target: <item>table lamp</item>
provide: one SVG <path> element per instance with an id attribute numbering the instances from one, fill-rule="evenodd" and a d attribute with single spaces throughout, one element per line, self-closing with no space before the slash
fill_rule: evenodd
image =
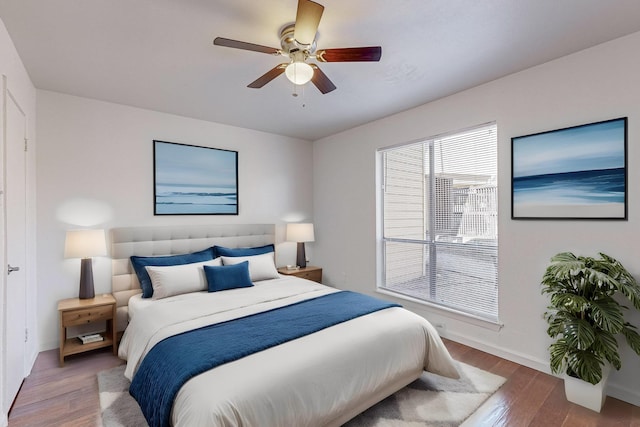
<path id="1" fill-rule="evenodd" d="M 305 242 L 312 242 L 315 240 L 314 235 L 314 228 L 312 223 L 288 223 L 286 230 L 286 240 L 297 242 L 297 259 L 296 264 L 301 268 L 305 268 L 306 266 Z"/>
<path id="2" fill-rule="evenodd" d="M 107 255 L 105 233 L 103 229 L 84 229 L 80 230 L 70 230 L 66 232 L 64 258 L 81 258 L 81 268 L 79 290 L 79 299 L 85 299 L 94 298 L 95 294 L 92 267 L 92 257 Z"/>

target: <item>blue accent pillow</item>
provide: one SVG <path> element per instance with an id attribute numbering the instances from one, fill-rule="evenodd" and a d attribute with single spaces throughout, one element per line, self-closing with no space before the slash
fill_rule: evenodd
<path id="1" fill-rule="evenodd" d="M 223 266 L 204 266 L 204 270 L 208 285 L 208 291 L 213 292 L 238 288 L 251 287 L 255 285 L 251 282 L 249 271 L 249 262 L 246 261 L 238 264 Z"/>
<path id="2" fill-rule="evenodd" d="M 137 256 L 131 256 L 130 259 L 135 272 L 138 277 L 143 293 L 142 298 L 150 298 L 153 294 L 153 289 L 151 280 L 146 270 L 145 266 L 167 266 L 187 264 L 198 262 L 206 261 L 214 259 L 214 253 L 213 248 L 209 248 L 194 253 L 165 256 L 153 256 L 149 257 Z"/>
<path id="3" fill-rule="evenodd" d="M 214 246 L 213 249 L 215 257 L 225 256 L 230 257 L 237 257 L 259 255 L 274 252 L 275 248 L 273 244 L 256 247 L 234 248 L 230 248 L 219 246 Z"/>

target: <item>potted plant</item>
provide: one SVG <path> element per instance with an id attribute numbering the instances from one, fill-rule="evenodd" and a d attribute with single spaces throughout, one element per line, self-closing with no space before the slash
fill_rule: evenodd
<path id="1" fill-rule="evenodd" d="M 619 371 L 621 363 L 616 336 L 622 335 L 632 350 L 640 356 L 640 337 L 635 326 L 624 320 L 624 310 L 629 309 L 614 299 L 615 294 L 626 297 L 636 309 L 640 309 L 640 287 L 632 275 L 615 259 L 600 252 L 600 258 L 576 256 L 568 251 L 554 255 L 542 278 L 542 293 L 550 295 L 550 304 L 544 317 L 548 324 L 547 334 L 555 340 L 550 346 L 550 366 L 553 373 L 558 374 L 565 373 L 565 390 L 568 400 L 599 412 L 605 399 L 604 387 L 610 366 Z M 587 398 L 586 402 L 582 400 L 589 389 L 600 396 Z M 575 381 L 579 384 L 577 391 Z"/>

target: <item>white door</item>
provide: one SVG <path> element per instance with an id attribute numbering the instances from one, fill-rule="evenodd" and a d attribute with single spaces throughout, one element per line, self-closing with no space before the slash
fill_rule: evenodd
<path id="1" fill-rule="evenodd" d="M 25 114 L 9 91 L 5 89 L 6 108 L 5 115 L 6 155 L 5 159 L 6 175 L 6 256 L 8 264 L 5 268 L 6 279 L 5 358 L 6 368 L 4 413 L 7 413 L 25 377 L 26 301 L 26 179 L 26 154 L 25 150 L 26 120 Z"/>

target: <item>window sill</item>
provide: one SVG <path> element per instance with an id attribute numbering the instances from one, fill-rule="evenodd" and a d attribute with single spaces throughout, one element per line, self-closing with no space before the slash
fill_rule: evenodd
<path id="1" fill-rule="evenodd" d="M 494 322 L 486 319 L 446 307 L 415 298 L 399 293 L 391 291 L 385 289 L 377 288 L 375 292 L 402 300 L 412 302 L 424 307 L 425 306 L 441 315 L 463 322 L 477 326 L 494 331 L 500 331 L 504 325 L 498 321 Z"/>

